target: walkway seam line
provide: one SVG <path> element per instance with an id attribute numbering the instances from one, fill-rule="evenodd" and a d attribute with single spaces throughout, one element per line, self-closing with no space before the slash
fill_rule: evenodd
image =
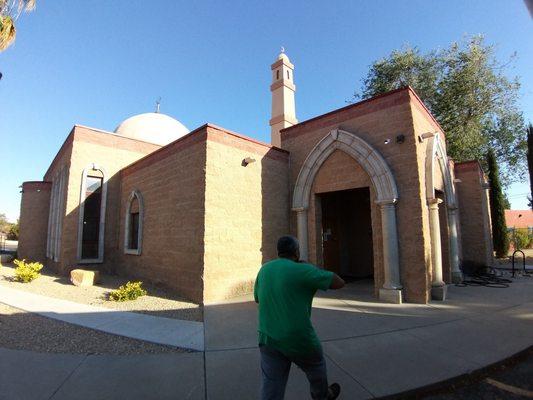
<path id="1" fill-rule="evenodd" d="M 79 368 L 86 360 L 89 356 L 91 354 L 86 354 L 84 357 L 78 364 L 68 375 L 61 383 L 51 395 L 48 399 L 48 400 L 52 400 L 53 398 L 57 393 L 71 377 Z"/>
<path id="2" fill-rule="evenodd" d="M 360 386 L 369 394 L 374 398 L 376 398 L 375 394 L 367 388 L 353 376 L 336 362 L 332 357 L 325 352 L 324 351 L 325 356 L 335 365 L 342 371 L 347 375 Z"/>

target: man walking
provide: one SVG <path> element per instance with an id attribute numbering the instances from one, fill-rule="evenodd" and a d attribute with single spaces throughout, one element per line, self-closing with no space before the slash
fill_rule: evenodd
<path id="1" fill-rule="evenodd" d="M 326 366 L 320 342 L 314 330 L 310 320 L 313 298 L 317 290 L 340 289 L 346 284 L 338 275 L 299 261 L 299 245 L 297 239 L 291 236 L 283 236 L 278 241 L 277 246 L 278 258 L 263 265 L 257 276 L 254 293 L 255 300 L 259 305 L 259 343 L 262 375 L 261 396 L 262 400 L 274 400 L 283 399 L 290 369 L 293 362 L 304 371 L 310 384 L 311 397 L 315 400 L 325 400 L 336 399 L 341 391 L 337 382 L 328 387 Z"/>

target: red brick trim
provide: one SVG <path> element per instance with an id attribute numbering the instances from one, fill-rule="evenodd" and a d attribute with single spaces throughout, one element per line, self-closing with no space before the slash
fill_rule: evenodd
<path id="1" fill-rule="evenodd" d="M 403 91 L 407 93 L 412 89 L 405 87 L 392 91 L 361 101 L 310 119 L 284 129 L 280 131 L 282 141 L 291 138 L 296 137 L 300 135 L 319 128 L 340 123 L 347 119 L 357 117 L 375 112 L 405 103 L 409 101 L 409 97 L 401 95 Z"/>
<path id="2" fill-rule="evenodd" d="M 144 143 L 148 147 L 162 148 L 163 146 L 153 143 L 125 136 L 120 135 L 115 133 L 91 127 L 76 124 L 74 127 L 79 134 L 81 128 L 83 130 L 88 130 L 92 133 L 105 134 L 100 137 L 114 138 L 120 141 L 124 141 L 125 143 L 129 141 L 134 143 L 143 145 Z M 100 144 L 99 142 L 96 144 Z"/>
<path id="3" fill-rule="evenodd" d="M 222 132 L 236 137 L 243 140 L 262 146 L 273 150 L 277 152 L 289 154 L 289 151 L 276 147 L 264 142 L 259 141 L 255 139 L 240 134 L 218 126 L 210 123 L 205 124 L 210 128 L 215 129 Z"/>
<path id="4" fill-rule="evenodd" d="M 137 171 L 153 164 L 188 147 L 206 140 L 207 136 L 207 128 L 208 124 L 204 124 L 186 135 L 138 160 L 121 170 L 121 176 L 127 176 Z"/>
<path id="5" fill-rule="evenodd" d="M 70 145 L 75 141 L 82 141 L 88 143 L 96 144 L 104 146 L 113 147 L 119 146 L 122 149 L 149 153 L 161 148 L 161 146 L 143 141 L 119 135 L 99 129 L 75 124 L 44 175 L 46 177 L 50 171 L 52 171 L 57 163 L 62 157 Z"/>
<path id="6" fill-rule="evenodd" d="M 22 187 L 23 191 L 34 191 L 39 190 L 50 191 L 51 189 L 52 182 L 44 181 L 27 181 L 22 183 Z"/>
<path id="7" fill-rule="evenodd" d="M 288 61 L 285 59 L 280 59 L 276 61 L 271 65 L 271 70 L 273 70 L 283 65 L 287 66 L 292 69 L 294 69 L 294 65 L 289 61 Z"/>
<path id="8" fill-rule="evenodd" d="M 161 145 L 154 144 L 107 132 L 90 128 L 78 126 L 75 126 L 74 137 L 74 141 L 80 141 L 103 146 L 116 148 L 148 154 L 162 147 Z"/>
<path id="9" fill-rule="evenodd" d="M 294 84 L 287 80 L 283 79 L 273 83 L 270 87 L 270 90 L 273 91 L 278 88 L 284 86 L 290 89 L 291 90 L 296 91 L 296 87 Z"/>
<path id="10" fill-rule="evenodd" d="M 435 123 L 437 128 L 443 132 L 442 128 L 416 93 L 410 86 L 408 86 L 391 91 L 373 97 L 318 116 L 281 130 L 282 141 L 288 138 L 296 137 L 309 131 L 330 125 L 341 123 L 347 119 L 357 117 L 375 112 L 405 103 L 411 99 L 415 99 L 415 102 L 424 113 L 428 115 L 431 121 Z M 408 98 L 397 94 L 404 92 L 410 93 Z M 303 125 L 312 125 L 305 130 L 300 129 Z M 392 99 L 385 99 L 388 97 L 393 97 Z M 394 95 L 397 95 L 395 99 Z"/>
<path id="11" fill-rule="evenodd" d="M 408 87 L 410 93 L 417 101 L 416 103 L 421 107 L 425 114 L 435 123 L 437 128 L 443 133 L 444 133 L 444 131 L 438 122 L 434 117 L 433 115 L 427 107 L 414 90 L 414 89 L 409 86 Z"/>
<path id="12" fill-rule="evenodd" d="M 262 157 L 264 157 L 283 162 L 288 162 L 289 158 L 289 153 L 283 150 L 270 146 L 266 146 L 260 143 L 259 144 L 254 141 L 242 136 L 227 132 L 224 130 L 214 126 L 208 125 L 208 133 L 207 140 L 245 151 L 248 151 Z"/>
<path id="13" fill-rule="evenodd" d="M 483 172 L 482 166 L 478 160 L 469 160 L 471 161 L 459 162 L 455 162 L 454 167 L 454 171 L 458 171 L 462 172 L 469 171 L 475 171 L 475 170 Z"/>

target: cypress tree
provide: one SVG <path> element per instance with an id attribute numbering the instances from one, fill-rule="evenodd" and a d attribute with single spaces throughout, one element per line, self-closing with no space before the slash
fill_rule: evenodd
<path id="1" fill-rule="evenodd" d="M 529 124 L 529 126 L 527 129 L 527 166 L 529 170 L 529 207 L 533 208 L 533 125 Z"/>
<path id="2" fill-rule="evenodd" d="M 488 150 L 487 158 L 488 170 L 490 182 L 490 205 L 492 224 L 493 247 L 496 253 L 496 257 L 501 258 L 507 256 L 509 245 L 509 238 L 507 232 L 504 209 L 504 198 L 499 177 L 498 166 L 495 155 L 492 149 Z"/>

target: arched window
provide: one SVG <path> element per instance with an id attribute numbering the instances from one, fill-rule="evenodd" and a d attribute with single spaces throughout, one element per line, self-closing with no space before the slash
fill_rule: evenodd
<path id="1" fill-rule="evenodd" d="M 280 76 L 279 70 L 277 70 L 276 73 L 276 79 L 279 80 Z"/>
<path id="2" fill-rule="evenodd" d="M 107 176 L 105 170 L 95 164 L 92 164 L 83 170 L 80 194 L 78 237 L 78 262 L 83 263 L 99 263 L 103 262 L 104 250 L 105 217 L 107 189 Z"/>
<path id="3" fill-rule="evenodd" d="M 142 240 L 142 229 L 144 213 L 144 206 L 142 196 L 140 192 L 135 189 L 129 196 L 126 209 L 125 222 L 124 250 L 125 254 L 139 255 L 141 254 Z"/>

